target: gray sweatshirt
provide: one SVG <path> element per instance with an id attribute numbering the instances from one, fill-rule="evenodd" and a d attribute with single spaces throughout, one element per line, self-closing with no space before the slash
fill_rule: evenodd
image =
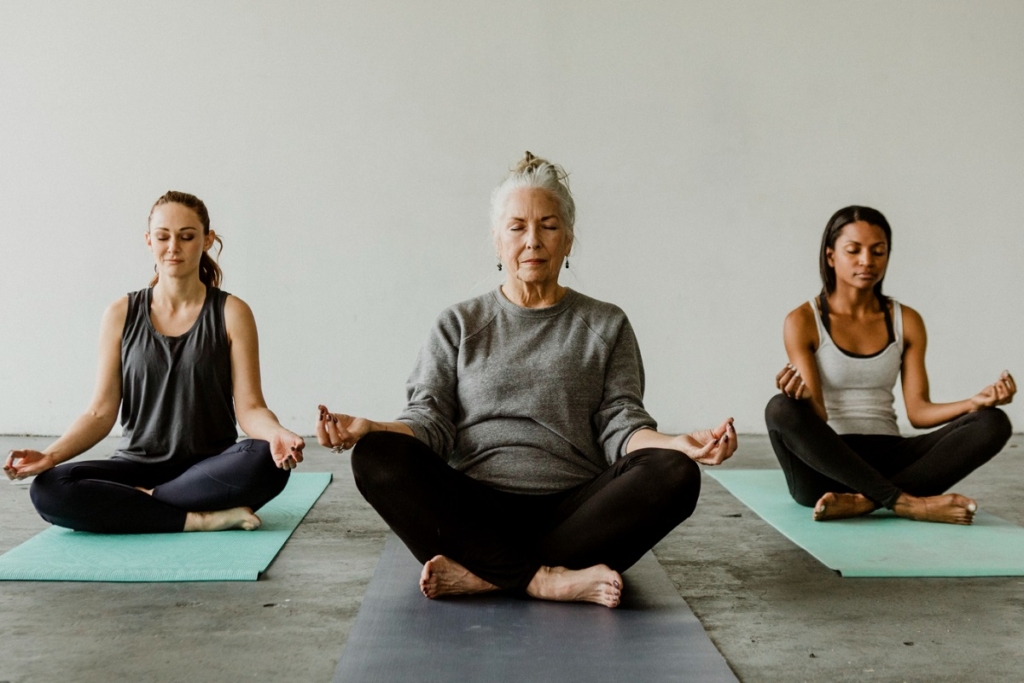
<path id="1" fill-rule="evenodd" d="M 644 375 L 640 352 L 632 329 L 622 309 L 569 290 L 558 304 L 544 309 L 526 309 L 509 302 L 499 289 L 443 310 L 422 349 L 407 385 L 408 404 L 398 419 L 410 426 L 417 437 L 458 470 L 503 491 L 540 494 L 564 490 L 592 479 L 625 453 L 626 442 L 637 429 L 657 427 L 643 407 Z"/>

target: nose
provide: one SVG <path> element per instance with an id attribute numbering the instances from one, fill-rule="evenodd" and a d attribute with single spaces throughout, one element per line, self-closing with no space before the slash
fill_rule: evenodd
<path id="1" fill-rule="evenodd" d="M 527 237 L 527 247 L 534 249 L 539 248 L 541 244 L 540 235 L 540 227 L 536 225 L 532 225 L 528 227 L 526 235 Z"/>

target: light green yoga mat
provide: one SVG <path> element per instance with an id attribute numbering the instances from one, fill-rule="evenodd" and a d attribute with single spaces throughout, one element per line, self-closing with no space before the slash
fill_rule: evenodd
<path id="1" fill-rule="evenodd" d="M 1024 529 L 979 509 L 971 526 L 918 522 L 900 518 L 887 511 L 879 511 L 863 517 L 825 522 L 813 522 L 811 509 L 798 504 L 790 497 L 782 470 L 720 470 L 709 474 L 758 515 L 792 541 L 844 577 L 963 577 L 1024 575 Z"/>
<path id="2" fill-rule="evenodd" d="M 266 569 L 331 480 L 331 473 L 293 473 L 283 492 L 257 512 L 263 523 L 260 529 L 197 533 L 107 535 L 72 531 L 57 527 L 50 528 L 0 556 L 0 580 L 136 582 L 220 581 L 255 581 L 260 573 Z"/>

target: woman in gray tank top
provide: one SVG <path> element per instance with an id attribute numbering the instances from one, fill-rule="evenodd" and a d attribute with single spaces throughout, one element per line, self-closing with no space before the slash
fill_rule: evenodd
<path id="1" fill-rule="evenodd" d="M 302 461 L 303 439 L 282 426 L 265 404 L 260 384 L 257 336 L 253 314 L 244 302 L 218 289 L 222 271 L 207 251 L 221 239 L 212 231 L 206 206 L 193 195 L 171 191 L 159 198 L 151 210 L 146 241 L 154 256 L 156 275 L 148 288 L 119 299 L 106 310 L 101 325 L 99 369 L 96 389 L 90 406 L 57 441 L 43 451 L 14 450 L 8 456 L 3 469 L 11 480 L 36 475 L 31 490 L 32 501 L 43 518 L 59 526 L 101 533 L 146 533 L 258 528 L 260 520 L 254 512 L 284 489 L 290 470 Z M 119 410 L 124 434 L 118 448 L 110 460 L 65 462 L 94 446 L 111 431 Z M 251 438 L 237 443 L 237 423 Z"/>
<path id="2" fill-rule="evenodd" d="M 770 438 L 794 500 L 814 509 L 813 518 L 819 521 L 865 515 L 879 507 L 891 508 L 897 515 L 921 521 L 970 524 L 978 505 L 973 499 L 946 491 L 1000 451 L 1012 433 L 1008 417 L 995 406 L 1010 403 L 1017 387 L 1008 371 L 971 398 L 949 404 L 931 401 L 925 363 L 926 333 L 920 314 L 881 293 L 891 246 L 891 229 L 883 214 L 867 207 L 849 206 L 834 214 L 825 228 L 820 255 L 822 294 L 791 312 L 785 320 L 784 337 L 789 362 L 775 379 L 782 393 L 770 400 L 765 413 Z M 908 418 L 916 428 L 942 427 L 925 435 L 903 438 L 897 428 L 892 389 L 900 375 Z"/>

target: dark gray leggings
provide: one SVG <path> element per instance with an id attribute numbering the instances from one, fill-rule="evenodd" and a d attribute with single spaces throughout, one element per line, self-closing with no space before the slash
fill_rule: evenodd
<path id="1" fill-rule="evenodd" d="M 187 513 L 222 510 L 243 506 L 257 510 L 280 493 L 287 483 L 289 472 L 275 466 L 267 441 L 245 440 L 232 445 L 220 454 L 185 462 L 141 463 L 120 458 L 65 463 L 38 475 L 32 484 L 30 495 L 39 514 L 52 524 L 77 530 L 101 533 L 145 533 L 178 532 L 183 530 Z M 154 489 L 152 496 L 134 488 Z"/>
<path id="2" fill-rule="evenodd" d="M 810 508 L 827 492 L 842 493 L 859 492 L 878 505 L 891 508 L 902 492 L 917 496 L 929 496 L 941 494 L 999 453 L 1011 436 L 1012 427 L 1005 413 L 997 408 L 988 408 L 961 416 L 935 431 L 912 437 L 855 434 L 839 435 L 814 412 L 808 401 L 792 399 L 780 394 L 771 399 L 766 408 L 766 422 L 771 442 L 795 501 Z"/>
<path id="3" fill-rule="evenodd" d="M 422 563 L 440 554 L 457 561 L 478 576 L 503 589 L 524 591 L 541 565 L 579 569 L 602 563 L 623 572 L 694 511 L 700 488 L 700 468 L 680 451 L 644 448 L 629 454 L 589 482 L 563 492 L 537 495 L 502 492 L 455 470 L 418 439 L 404 434 L 375 432 L 360 439 L 351 457 L 357 488 Z"/>

